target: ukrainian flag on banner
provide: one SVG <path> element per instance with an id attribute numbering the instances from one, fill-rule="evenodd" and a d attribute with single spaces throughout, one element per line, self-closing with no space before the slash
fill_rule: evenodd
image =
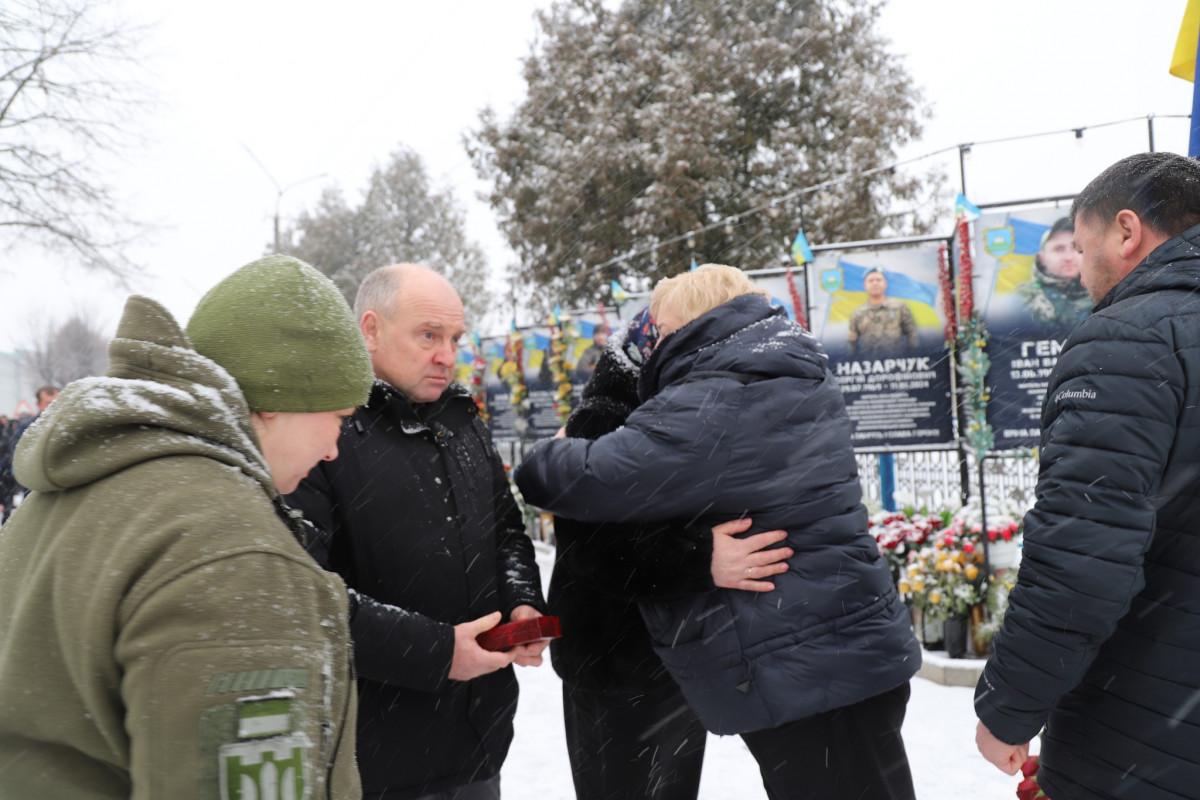
<path id="1" fill-rule="evenodd" d="M 497 340 L 488 342 L 485 349 L 485 356 L 488 362 L 488 371 L 494 374 L 497 373 L 500 366 L 504 360 L 504 342 Z"/>
<path id="2" fill-rule="evenodd" d="M 998 259 L 995 289 L 996 293 L 1007 293 L 1015 291 L 1017 286 L 1031 279 L 1034 266 L 1034 257 L 1041 248 L 1043 236 L 1050 230 L 1050 225 L 1009 217 L 1006 224 L 1013 229 L 1013 248 L 1010 253 Z"/>
<path id="3" fill-rule="evenodd" d="M 1193 82 L 1193 102 L 1188 153 L 1189 157 L 1200 157 L 1200 81 L 1196 80 L 1198 53 L 1200 49 L 1200 0 L 1188 0 L 1173 54 L 1169 71 L 1173 75 Z"/>
<path id="4" fill-rule="evenodd" d="M 461 384 L 465 385 L 474 369 L 474 350 L 460 345 L 457 352 L 457 358 L 455 368 L 455 380 Z"/>
<path id="5" fill-rule="evenodd" d="M 577 338 L 572 342 L 570 350 L 567 354 L 567 361 L 571 364 L 576 364 L 584 351 L 588 348 L 593 345 L 593 338 L 598 325 L 595 323 L 580 319 L 578 322 Z"/>
<path id="6" fill-rule="evenodd" d="M 546 358 L 548 354 L 550 342 L 549 334 L 541 334 L 536 332 L 525 337 L 525 350 L 528 368 L 533 369 L 539 369 Z"/>
<path id="7" fill-rule="evenodd" d="M 1007 220 L 1009 225 L 1013 229 L 1014 241 L 1012 253 L 1020 255 L 1035 255 L 1041 248 L 1043 238 L 1051 226 L 1041 223 L 1032 222 L 1011 217 Z"/>
<path id="8" fill-rule="evenodd" d="M 903 300 L 913 313 L 916 324 L 920 327 L 939 327 L 941 323 L 935 310 L 940 287 L 918 281 L 905 274 L 883 270 L 888 282 L 887 297 Z M 843 278 L 841 289 L 833 294 L 828 318 L 828 322 L 848 322 L 853 311 L 868 301 L 863 280 L 866 274 L 872 267 L 857 265 L 844 261 L 838 261 Z"/>
<path id="9" fill-rule="evenodd" d="M 455 368 L 455 376 L 454 380 L 461 384 L 465 385 L 474 369 L 473 354 L 465 348 L 460 347 L 457 354 L 457 358 Z"/>

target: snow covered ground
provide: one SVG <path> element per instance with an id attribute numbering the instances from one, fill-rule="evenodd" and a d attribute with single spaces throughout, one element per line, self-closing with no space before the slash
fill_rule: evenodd
<path id="1" fill-rule="evenodd" d="M 974 735 L 976 720 L 972 706 L 973 688 L 948 687 L 915 677 L 903 731 L 918 799 L 988 800 L 1014 798 L 1019 778 L 1006 776 L 987 763 L 975 750 Z M 502 774 L 502 793 L 505 800 L 572 800 L 574 795 L 563 730 L 560 681 L 550 665 L 548 655 L 542 668 L 517 668 L 521 694 L 515 722 L 515 738 Z M 766 797 L 756 764 L 739 737 L 709 736 L 700 791 L 702 800 L 735 800 Z M 544 582 L 548 580 L 552 565 L 552 549 L 538 544 L 538 559 Z"/>

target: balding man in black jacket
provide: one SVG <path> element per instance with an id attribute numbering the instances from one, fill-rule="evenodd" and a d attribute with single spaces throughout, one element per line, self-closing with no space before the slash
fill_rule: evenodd
<path id="1" fill-rule="evenodd" d="M 1070 336 L 1052 374 L 1044 405 L 1036 506 L 1026 515 L 1024 556 L 1007 615 L 975 694 L 980 752 L 1003 771 L 1014 775 L 1028 755 L 1028 742 L 1044 728 L 1039 785 L 1053 800 L 1200 798 L 1200 582 L 1200 162 L 1169 153 L 1146 153 L 1125 158 L 1102 173 L 1076 198 L 1071 211 L 1083 282 L 1097 305 Z"/>
<path id="2" fill-rule="evenodd" d="M 367 404 L 355 412 L 339 440 L 340 457 L 313 470 L 290 499 L 326 536 L 305 543 L 318 562 L 341 575 L 350 589 L 351 631 L 359 680 L 358 757 L 364 796 L 380 800 L 495 800 L 500 796 L 500 771 L 511 741 L 519 687 L 510 665 L 539 666 L 544 640 L 495 653 L 481 648 L 475 637 L 504 620 L 519 621 L 540 617 L 545 607 L 533 549 L 497 451 L 469 393 L 453 381 L 459 339 L 464 333 L 463 305 L 447 279 L 420 264 L 401 264 L 378 269 L 363 280 L 355 306 L 377 379 Z"/>

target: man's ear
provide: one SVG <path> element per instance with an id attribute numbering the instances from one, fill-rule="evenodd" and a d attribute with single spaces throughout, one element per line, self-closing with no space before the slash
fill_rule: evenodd
<path id="1" fill-rule="evenodd" d="M 376 351 L 379 333 L 380 319 L 376 311 L 372 310 L 368 310 L 363 315 L 360 321 L 360 326 L 368 351 L 372 353 Z"/>
<path id="2" fill-rule="evenodd" d="M 1119 249 L 1120 256 L 1126 260 L 1134 260 L 1136 265 L 1143 259 L 1140 253 L 1145 233 L 1141 220 L 1136 213 L 1128 209 L 1123 209 L 1116 215 L 1116 222 L 1121 238 Z"/>

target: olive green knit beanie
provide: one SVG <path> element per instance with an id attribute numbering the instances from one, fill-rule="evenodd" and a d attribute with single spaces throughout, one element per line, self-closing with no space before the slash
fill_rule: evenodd
<path id="1" fill-rule="evenodd" d="M 200 301 L 187 326 L 187 333 L 196 350 L 228 371 L 238 382 L 251 411 L 320 412 L 356 407 L 366 402 L 373 380 L 371 361 L 359 328 L 345 299 L 328 278 L 297 258 L 273 254 L 246 265 L 213 287 Z"/>

